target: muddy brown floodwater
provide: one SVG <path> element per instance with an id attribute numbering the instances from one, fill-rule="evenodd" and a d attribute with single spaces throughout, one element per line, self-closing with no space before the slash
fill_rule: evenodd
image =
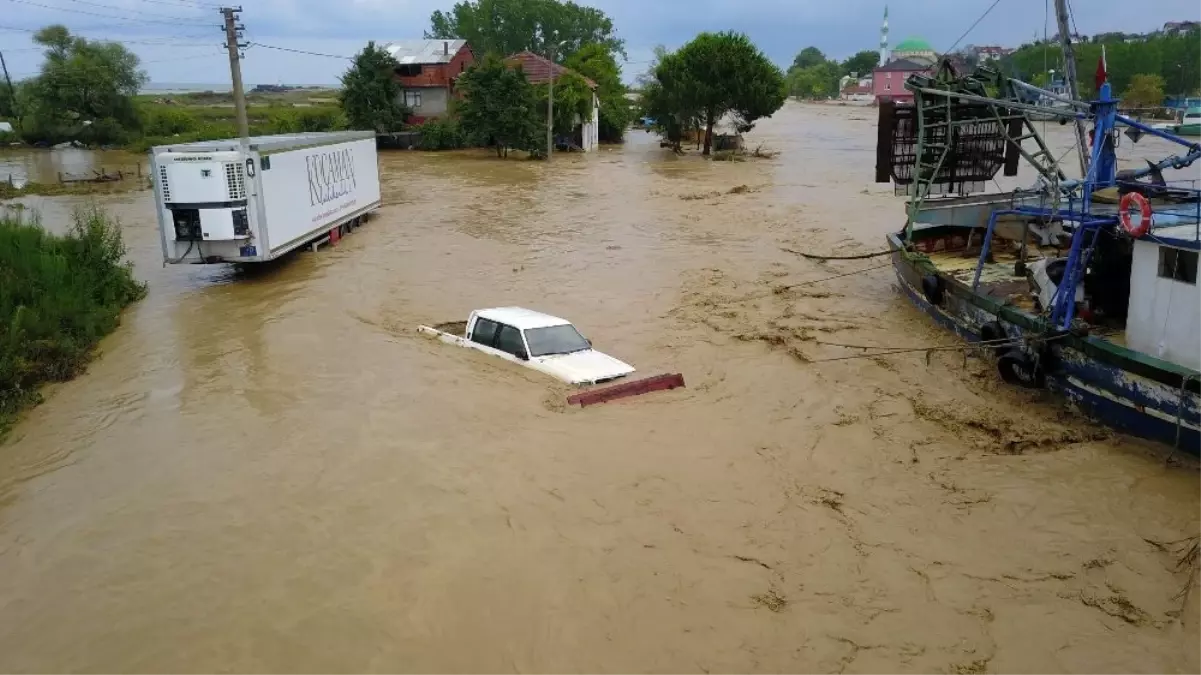
<path id="1" fill-rule="evenodd" d="M 803 282 L 878 265 L 880 260 L 820 264 L 780 250 L 872 252 L 903 218 L 890 186 L 873 184 L 874 111 L 790 104 L 749 137 L 783 154 L 774 159 L 734 163 L 670 157 L 645 133 L 589 156 L 557 156 L 551 166 L 473 154 L 389 153 L 381 158 L 385 204 L 377 219 L 339 245 L 248 275 L 217 267 L 162 269 L 149 192 L 102 198 L 122 219 L 137 273 L 151 286 L 84 376 L 48 390 L 47 402 L 29 412 L 0 451 L 0 671 L 671 671 L 1198 672 L 1197 594 L 1178 596 L 1187 580 L 1170 543 L 1199 532 L 1197 467 L 1166 464 L 1158 449 L 1098 429 L 1031 394 L 999 385 L 990 364 L 947 352 L 813 363 L 855 352 L 822 342 L 897 346 L 943 344 L 950 340 L 903 300 L 887 267 L 814 285 Z M 524 369 L 417 336 L 416 324 L 459 319 L 475 307 L 521 304 L 571 318 L 597 346 L 649 373 L 682 371 L 689 387 L 581 410 L 562 404 L 567 391 Z M 74 202 L 44 199 L 30 202 L 53 221 Z M 1165 147 L 1144 143 L 1123 151 L 1153 154 Z M 1051 128 L 1053 144 L 1069 143 L 1068 129 Z"/>

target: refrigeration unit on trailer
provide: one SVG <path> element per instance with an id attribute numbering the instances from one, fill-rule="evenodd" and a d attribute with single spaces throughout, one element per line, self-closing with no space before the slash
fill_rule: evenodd
<path id="1" fill-rule="evenodd" d="M 310 242 L 335 237 L 354 226 L 380 205 L 380 188 L 374 132 L 340 132 L 284 134 L 250 138 L 245 147 L 239 139 L 188 143 L 152 147 L 151 161 L 164 263 L 261 262 L 271 260 Z"/>

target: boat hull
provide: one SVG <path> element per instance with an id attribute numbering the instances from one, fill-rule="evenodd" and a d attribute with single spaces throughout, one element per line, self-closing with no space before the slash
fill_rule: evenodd
<path id="1" fill-rule="evenodd" d="M 1194 455 L 1201 454 L 1201 404 L 1196 389 L 1196 381 L 1179 383 L 1174 386 L 1143 376 L 1097 358 L 1076 347 L 1080 339 L 1071 336 L 1047 344 L 1051 356 L 1045 379 L 1047 388 L 1059 394 L 1085 415 L 1117 430 L 1168 445 Z M 890 234 L 888 241 L 899 286 L 910 302 L 944 328 L 969 341 L 981 341 L 980 327 L 991 322 L 999 322 L 1008 336 L 1018 338 L 1031 333 L 1027 330 L 972 301 L 970 294 L 948 286 L 939 304 L 932 303 L 922 290 L 922 279 L 927 273 L 905 255 L 896 236 Z"/>

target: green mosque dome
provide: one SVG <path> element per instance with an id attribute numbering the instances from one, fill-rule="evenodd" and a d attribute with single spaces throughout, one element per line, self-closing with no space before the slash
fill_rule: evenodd
<path id="1" fill-rule="evenodd" d="M 892 51 L 899 52 L 932 52 L 934 51 L 931 45 L 923 39 L 918 37 L 909 37 L 894 47 Z"/>

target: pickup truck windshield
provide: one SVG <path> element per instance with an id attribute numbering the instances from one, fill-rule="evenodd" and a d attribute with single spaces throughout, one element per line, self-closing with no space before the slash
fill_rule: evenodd
<path id="1" fill-rule="evenodd" d="M 589 349 L 590 345 L 582 335 L 570 324 L 532 329 L 527 329 L 525 333 L 531 356 L 540 356 L 569 353 Z"/>

